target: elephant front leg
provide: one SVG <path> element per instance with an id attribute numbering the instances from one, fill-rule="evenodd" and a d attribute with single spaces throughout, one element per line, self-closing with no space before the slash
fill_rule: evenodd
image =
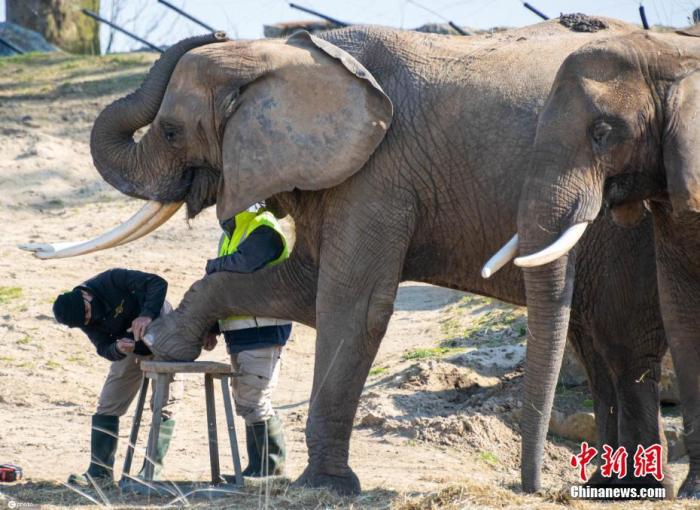
<path id="1" fill-rule="evenodd" d="M 393 295 L 380 303 L 375 299 L 361 300 L 351 305 L 336 309 L 319 312 L 317 318 L 317 338 L 313 385 L 306 430 L 306 440 L 309 452 L 309 464 L 297 483 L 314 487 L 328 487 L 341 494 L 356 494 L 360 492 L 360 482 L 348 464 L 349 445 L 353 422 L 363 387 L 393 309 Z"/>
<path id="2" fill-rule="evenodd" d="M 317 487 L 328 487 L 342 494 L 357 494 L 360 490 L 359 480 L 348 464 L 349 446 L 353 422 L 363 387 L 392 313 L 408 239 L 405 233 L 409 227 L 396 222 L 400 235 L 388 227 L 377 225 L 377 219 L 358 214 L 328 236 L 335 241 L 322 249 L 316 306 L 317 338 L 313 385 L 306 430 L 306 439 L 309 452 L 308 465 L 296 484 Z"/>
<path id="3" fill-rule="evenodd" d="M 689 473 L 678 493 L 678 497 L 700 499 L 700 313 L 700 261 L 697 256 L 700 251 L 700 217 L 696 215 L 671 217 L 667 210 L 654 210 L 657 257 L 657 273 L 663 322 L 677 377 L 682 406 L 686 450 L 689 456 Z"/>
<path id="4" fill-rule="evenodd" d="M 602 445 L 606 444 L 617 447 L 618 441 L 618 418 L 617 397 L 609 368 L 605 359 L 594 347 L 594 340 L 590 334 L 577 332 L 570 332 L 570 339 L 571 345 L 577 353 L 586 371 L 589 386 L 593 399 L 597 438 L 599 451 L 602 451 Z M 610 478 L 603 477 L 599 467 L 588 480 L 587 485 L 592 486 L 605 486 L 611 483 Z"/>
<path id="5" fill-rule="evenodd" d="M 201 352 L 202 338 L 218 319 L 234 315 L 248 315 L 287 319 L 313 326 L 315 321 L 316 270 L 293 257 L 284 263 L 249 274 L 222 272 L 209 275 L 194 283 L 186 293 L 177 309 L 153 322 L 149 327 L 145 339 L 157 358 L 172 361 L 191 361 L 197 358 Z"/>

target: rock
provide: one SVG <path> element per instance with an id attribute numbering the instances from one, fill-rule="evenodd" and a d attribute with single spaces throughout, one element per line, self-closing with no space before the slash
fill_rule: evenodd
<path id="1" fill-rule="evenodd" d="M 559 378 L 560 383 L 567 387 L 578 386 L 587 384 L 587 376 L 585 370 L 579 360 L 572 347 L 567 343 L 561 368 Z"/>
<path id="2" fill-rule="evenodd" d="M 578 412 L 572 415 L 566 416 L 561 412 L 553 410 L 551 415 L 549 428 L 550 432 L 565 438 L 580 442 L 586 441 L 590 444 L 595 444 L 597 440 L 597 434 L 594 414 L 589 412 Z"/>
<path id="3" fill-rule="evenodd" d="M 662 403 L 667 404 L 680 404 L 680 398 L 677 380 L 670 352 L 667 352 L 662 361 L 661 368 L 660 388 L 661 392 L 660 397 Z"/>
<path id="4" fill-rule="evenodd" d="M 560 24 L 576 32 L 596 32 L 600 30 L 607 29 L 609 26 L 607 22 L 600 18 L 590 16 L 580 13 L 573 13 L 571 14 L 562 14 L 559 19 Z"/>
<path id="5" fill-rule="evenodd" d="M 24 52 L 47 52 L 60 51 L 57 47 L 49 43 L 37 32 L 22 27 L 16 24 L 7 22 L 0 22 L 0 38 L 4 39 Z M 15 56 L 17 53 L 0 42 L 0 56 Z"/>
<path id="6" fill-rule="evenodd" d="M 357 425 L 361 427 L 379 427 L 383 426 L 386 421 L 386 417 L 372 411 L 368 411 L 364 416 L 362 416 Z"/>
<path id="7" fill-rule="evenodd" d="M 687 455 L 684 440 L 683 430 L 676 427 L 670 426 L 664 430 L 664 431 L 668 445 L 668 461 L 671 462 L 678 460 Z"/>

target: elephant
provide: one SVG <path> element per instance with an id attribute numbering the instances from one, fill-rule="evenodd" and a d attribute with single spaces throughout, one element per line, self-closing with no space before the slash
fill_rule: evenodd
<path id="1" fill-rule="evenodd" d="M 349 494 L 360 492 L 360 482 L 347 462 L 352 424 L 364 383 L 390 319 L 399 281 L 414 280 L 477 293 L 520 305 L 527 303 L 521 271 L 509 266 L 487 281 L 478 274 L 482 263 L 516 228 L 518 204 L 539 114 L 561 62 L 583 44 L 635 31 L 635 27 L 610 19 L 592 19 L 604 27 L 596 33 L 572 31 L 563 18 L 512 31 L 470 38 L 427 35 L 379 27 L 351 27 L 314 36 L 302 31 L 285 40 L 227 41 L 220 33 L 187 39 L 166 50 L 138 90 L 103 109 L 94 124 L 90 141 L 94 164 L 104 179 L 125 194 L 158 203 L 124 227 L 86 245 L 72 245 L 45 256 L 67 256 L 128 242 L 153 230 L 185 202 L 190 218 L 213 204 L 224 229 L 236 213 L 261 200 L 277 216 L 293 219 L 296 238 L 290 259 L 252 274 L 215 273 L 193 283 L 174 312 L 151 323 L 146 334 L 154 352 L 165 359 L 192 360 L 200 354 L 202 334 L 220 317 L 236 314 L 286 318 L 317 328 L 314 378 L 306 429 L 309 463 L 297 483 L 328 487 Z M 615 391 L 609 364 L 634 362 L 650 374 L 636 385 L 635 401 L 597 409 L 600 436 L 619 427 L 634 431 L 641 444 L 659 442 L 658 384 L 654 372 L 666 348 L 654 277 L 630 277 L 655 272 L 651 221 L 626 230 L 603 218 L 589 229 L 581 250 L 579 277 L 573 287 L 569 336 L 585 362 L 596 402 L 610 402 Z M 524 399 L 528 408 L 547 410 L 539 415 L 523 414 L 523 487 L 530 492 L 539 489 L 544 440 L 559 367 L 539 338 L 529 336 Z M 597 344 L 623 345 L 626 356 L 605 360 Z M 622 327 L 627 302 L 642 319 Z M 150 124 L 149 129 L 136 141 L 133 133 Z M 648 413 L 634 414 L 641 401 Z"/>
<path id="2" fill-rule="evenodd" d="M 700 497 L 700 315 L 700 124 L 700 26 L 673 34 L 636 32 L 585 45 L 570 55 L 561 65 L 539 119 L 530 164 L 519 204 L 517 234 L 520 256 L 514 263 L 523 267 L 527 292 L 529 326 L 534 335 L 542 335 L 551 347 L 548 355 L 554 365 L 566 335 L 571 282 L 579 271 L 578 250 L 570 251 L 588 225 L 607 210 L 618 224 L 632 226 L 650 213 L 653 219 L 656 267 L 661 313 L 679 383 L 685 433 L 685 443 L 690 459 L 689 472 L 679 491 L 679 497 Z"/>

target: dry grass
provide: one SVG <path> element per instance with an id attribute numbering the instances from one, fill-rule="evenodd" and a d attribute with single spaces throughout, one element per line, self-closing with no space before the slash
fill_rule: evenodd
<path id="1" fill-rule="evenodd" d="M 54 482 L 25 482 L 3 487 L 0 491 L 0 507 L 9 508 L 8 503 L 14 501 L 23 505 L 37 505 L 43 508 L 55 507 L 62 508 L 76 507 L 87 508 L 107 506 L 117 509 L 138 508 L 159 508 L 175 506 L 185 506 L 195 509 L 250 509 L 254 508 L 295 509 L 371 509 L 391 508 L 391 501 L 395 493 L 387 491 L 368 491 L 357 497 L 342 497 L 324 489 L 295 488 L 290 486 L 289 480 L 281 479 L 268 482 L 246 481 L 246 486 L 243 490 L 230 492 L 224 495 L 216 491 L 208 492 L 204 490 L 194 494 L 185 493 L 183 497 L 149 497 L 123 494 L 116 488 L 102 490 L 102 494 L 89 490 L 81 494 L 65 485 Z"/>

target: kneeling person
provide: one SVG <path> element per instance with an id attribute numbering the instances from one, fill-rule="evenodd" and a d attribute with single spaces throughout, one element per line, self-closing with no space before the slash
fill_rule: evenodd
<path id="1" fill-rule="evenodd" d="M 257 317 L 233 316 L 219 321 L 219 330 L 223 332 L 234 370 L 241 375 L 232 379 L 232 390 L 237 414 L 243 417 L 246 423 L 246 440 L 249 463 L 243 472 L 243 476 L 258 477 L 283 474 L 286 455 L 282 422 L 273 410 L 271 396 L 278 379 L 282 349 L 290 336 L 291 321 Z M 289 255 L 286 239 L 277 220 L 272 213 L 261 209 L 255 212 L 245 211 L 235 216 L 233 225 L 221 236 L 218 253 L 219 257 L 208 262 L 206 269 L 207 274 L 222 271 L 241 273 L 251 273 L 263 268 L 284 261 Z M 216 334 L 212 333 L 204 346 L 211 348 Z"/>
<path id="2" fill-rule="evenodd" d="M 100 485 L 112 482 L 114 461 L 119 430 L 119 418 L 125 414 L 129 406 L 141 387 L 143 375 L 139 364 L 140 360 L 151 356 L 151 352 L 141 339 L 148 324 L 162 313 L 169 313 L 172 309 L 165 299 L 167 290 L 167 281 L 156 275 L 138 271 L 122 269 L 111 269 L 88 280 L 71 291 L 60 295 L 54 302 L 53 311 L 57 321 L 72 328 L 77 326 L 86 334 L 96 348 L 97 354 L 112 362 L 100 394 L 96 411 L 92 418 L 91 447 L 91 462 L 86 472 L 80 475 L 70 475 L 68 483 L 84 486 L 90 485 L 91 479 Z M 156 473 L 160 470 L 171 439 L 175 422 L 173 416 L 176 405 L 183 393 L 182 381 L 170 385 L 166 404 L 163 409 L 161 426 L 155 461 Z"/>

